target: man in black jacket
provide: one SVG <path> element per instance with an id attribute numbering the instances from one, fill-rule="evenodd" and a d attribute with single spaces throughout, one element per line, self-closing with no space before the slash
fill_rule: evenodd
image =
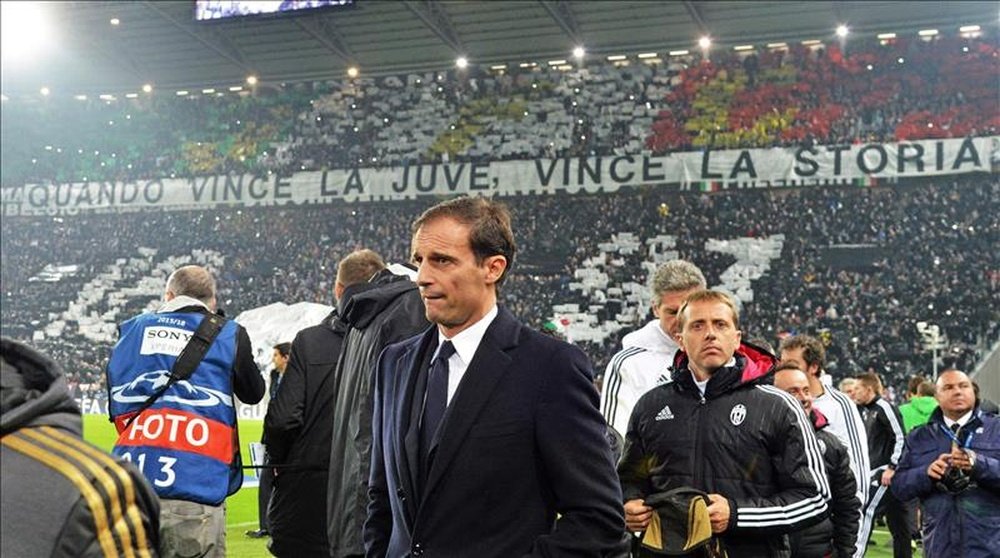
<path id="1" fill-rule="evenodd" d="M 267 448 L 269 464 L 275 464 L 272 494 L 267 511 L 271 537 L 269 549 L 275 556 L 327 556 L 329 549 L 326 534 L 326 503 L 330 437 L 333 425 L 333 403 L 334 397 L 333 372 L 337 362 L 346 328 L 335 309 L 320 324 L 306 328 L 299 332 L 291 345 L 290 354 L 275 398 L 270 402 L 264 422 L 263 441 Z"/>
<path id="2" fill-rule="evenodd" d="M 71 397 L 61 370 L 52 361 L 24 345 L 2 337 L 0 341 L 0 459 L 4 471 L 0 479 L 0 555 L 22 557 L 131 556 L 144 557 L 157 556 L 159 543 L 159 500 L 141 473 L 123 459 L 114 457 L 82 440 L 82 425 L 79 409 Z"/>
<path id="3" fill-rule="evenodd" d="M 785 364 L 775 369 L 774 386 L 787 392 L 799 401 L 813 424 L 818 443 L 822 452 L 831 490 L 830 519 L 791 534 L 792 557 L 801 558 L 821 558 L 829 556 L 836 558 L 850 558 L 855 552 L 861 509 L 861 502 L 856 493 L 856 483 L 847 450 L 837 437 L 827 429 L 828 422 L 821 412 L 813 407 L 809 380 L 805 373 L 793 365 Z"/>
<path id="4" fill-rule="evenodd" d="M 429 327 L 416 283 L 412 281 L 413 270 L 404 266 L 386 267 L 381 257 L 371 250 L 359 250 L 345 257 L 339 268 L 337 284 L 342 293 L 340 297 L 341 318 L 348 326 L 341 354 L 333 379 L 335 397 L 330 452 L 327 503 L 327 533 L 332 557 L 339 558 L 365 555 L 361 528 L 367 515 L 368 489 L 372 439 L 372 372 L 383 349 L 388 345 L 411 337 Z"/>
<path id="5" fill-rule="evenodd" d="M 720 539 L 730 558 L 789 556 L 788 532 L 819 522 L 826 516 L 829 487 L 818 444 L 799 402 L 769 384 L 775 356 L 741 341 L 738 312 L 730 296 L 716 291 L 701 291 L 691 294 L 678 311 L 682 352 L 675 359 L 673 382 L 652 389 L 639 400 L 630 419 L 623 456 L 618 468 L 624 495 L 627 528 L 632 532 L 646 530 L 653 510 L 643 502 L 649 495 L 687 486 L 707 493 L 711 503 L 708 508 L 713 534 Z"/>
<path id="6" fill-rule="evenodd" d="M 897 408 L 881 397 L 883 387 L 880 378 L 875 373 L 865 373 L 856 377 L 858 383 L 854 393 L 867 433 L 869 446 L 870 480 L 869 499 L 864 508 L 859 542 L 866 543 L 876 518 L 884 512 L 887 526 L 892 536 L 894 558 L 910 558 L 912 554 L 912 528 L 909 518 L 908 504 L 897 499 L 889 489 L 898 463 L 904 448 L 904 429 L 901 416 Z"/>

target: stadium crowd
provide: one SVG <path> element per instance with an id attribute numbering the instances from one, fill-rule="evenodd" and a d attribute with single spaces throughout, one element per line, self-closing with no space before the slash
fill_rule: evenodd
<path id="1" fill-rule="evenodd" d="M 5 101 L 3 135 L 4 185 L 244 173 L 281 173 L 332 168 L 393 166 L 413 162 L 499 160 L 621 154 L 996 135 L 1000 126 L 996 94 L 1000 55 L 994 36 L 973 40 L 945 36 L 745 52 L 686 55 L 652 60 L 522 67 L 497 73 L 478 69 L 292 84 L 180 95 L 140 95 L 134 99 Z M 624 337 L 649 318 L 649 300 L 642 300 L 640 315 L 626 316 L 621 287 L 651 283 L 650 262 L 663 260 L 654 239 L 670 238 L 668 251 L 700 268 L 710 288 L 718 287 L 740 258 L 708 246 L 740 239 L 780 239 L 780 250 L 740 304 L 742 340 L 777 349 L 792 385 L 818 386 L 820 368 L 838 381 L 856 377 L 855 403 L 871 444 L 853 440 L 872 458 L 871 467 L 850 464 L 886 492 L 897 464 L 910 467 L 894 412 L 880 397 L 900 403 L 910 376 L 951 368 L 972 371 L 1000 337 L 1000 180 L 995 172 L 885 181 L 868 188 L 848 184 L 696 192 L 671 181 L 596 193 L 508 196 L 518 250 L 512 273 L 500 288 L 501 320 L 566 336 L 558 306 L 576 306 L 598 321 L 605 336 L 569 339 L 580 351 L 530 333 L 535 344 L 567 351 L 559 364 L 587 356 L 597 374 L 612 370 Z M 379 271 L 372 279 L 336 287 L 339 260 L 365 247 L 379 253 L 389 262 L 408 262 L 414 249 L 433 247 L 442 216 L 423 221 L 425 236 L 412 241 L 411 223 L 440 198 L 395 201 L 131 211 L 48 216 L 5 215 L 0 225 L 0 319 L 5 337 L 32 344 L 65 369 L 71 395 L 105 399 L 114 325 L 161 301 L 163 272 L 197 257 L 218 279 L 218 305 L 229 317 L 276 302 L 336 304 L 333 293 L 382 281 L 404 283 Z M 663 420 L 699 421 L 694 386 L 700 385 L 702 405 L 720 395 L 690 353 L 673 385 L 688 396 L 653 394 L 631 426 L 618 433 L 626 463 L 646 463 L 637 436 L 659 443 L 664 454 L 699 455 L 686 431 L 653 423 Z M 771 354 L 743 346 L 728 352 L 710 372 L 741 378 L 739 389 L 748 388 L 779 364 Z M 719 407 L 718 424 L 740 426 L 746 417 L 745 394 L 772 401 L 758 387 Z M 763 446 L 781 446 L 803 462 L 811 436 L 796 428 L 792 444 L 765 427 Z M 947 343 L 935 365 L 916 325 L 921 322 L 939 323 Z M 603 456 L 606 423 L 591 421 L 590 455 L 569 461 L 610 464 Z M 357 349 L 363 327 L 339 321 L 350 316 L 345 312 L 323 324 Z M 630 532 L 641 531 L 642 503 L 634 487 L 624 506 Z M 703 445 L 722 452 L 700 462 L 713 464 L 746 453 L 729 439 Z M 595 290 L 576 280 L 598 259 L 607 281 Z M 691 307 L 728 305 L 727 295 L 699 288 Z M 938 389 L 972 391 L 963 373 L 944 372 Z M 880 499 L 848 503 L 870 525 Z M 363 376 L 356 410 L 337 394 L 338 412 L 365 413 Z M 948 447 L 952 442 L 925 428 L 923 446 Z M 825 350 L 807 352 L 800 333 L 820 339 Z M 788 398 L 780 407 L 785 418 L 802 415 Z M 911 534 L 892 531 L 897 547 L 909 548 Z M 638 465 L 618 470 L 626 490 Z M 973 470 L 975 454 L 951 457 Z M 585 398 L 593 395 L 588 379 L 577 384 Z M 938 493 L 914 490 L 910 496 L 929 500 Z M 333 435 L 335 454 L 349 446 Z M 915 466 L 922 487 L 927 466 Z M 809 413 L 812 396 L 798 398 Z M 403 488 L 383 492 L 406 499 Z M 941 513 L 938 502 L 924 511 Z"/>
<path id="2" fill-rule="evenodd" d="M 616 193 L 509 198 L 522 253 L 502 297 L 513 313 L 538 328 L 553 318 L 553 304 L 594 302 L 569 286 L 574 271 L 616 232 L 631 231 L 641 240 L 661 234 L 676 234 L 678 254 L 698 264 L 712 286 L 735 260 L 732 256 L 705 250 L 707 240 L 786 235 L 781 260 L 752 285 L 756 296 L 744 308 L 747 335 L 776 345 L 781 336 L 796 333 L 818 334 L 829 343 L 829 371 L 838 378 L 872 369 L 884 374 L 894 387 L 912 373 L 931 371 L 929 354 L 922 349 L 916 321 L 940 322 L 950 343 L 941 363 L 969 368 L 976 364 L 983 348 L 997 339 L 998 254 L 1000 185 L 993 176 L 975 176 L 866 188 L 846 186 L 777 191 L 678 192 L 667 188 L 623 189 Z M 408 259 L 408 225 L 430 200 L 324 206 L 266 207 L 202 211 L 148 212 L 50 217 L 5 217 L 3 221 L 2 317 L 5 335 L 27 340 L 66 310 L 91 276 L 138 254 L 138 247 L 155 249 L 161 258 L 207 248 L 224 256 L 220 268 L 221 306 L 230 315 L 274 302 L 332 302 L 334 262 L 352 250 L 368 246 L 396 263 Z M 70 371 L 73 381 L 101 394 L 100 378 L 109 348 L 74 334 L 72 324 L 62 336 L 37 343 Z M 866 266 L 845 266 L 823 258 L 830 245 L 868 245 L 879 249 Z M 649 255 L 646 246 L 612 269 L 611 284 L 648 281 L 641 264 Z M 598 343 L 581 343 L 598 370 L 603 370 L 628 327 Z M 38 280 L 46 266 L 78 266 L 52 283 Z M 143 300 L 127 303 L 125 313 L 142 310 Z M 107 310 L 106 301 L 95 303 L 98 315 Z"/>
<path id="3" fill-rule="evenodd" d="M 127 180 L 153 177 L 276 172 L 400 164 L 418 162 L 653 153 L 700 148 L 764 147 L 811 142 L 823 144 L 996 134 L 1000 125 L 994 90 L 1000 71 L 997 42 L 988 35 L 978 38 L 934 37 L 806 47 L 798 43 L 780 50 L 712 52 L 710 60 L 694 54 L 619 63 L 589 62 L 583 65 L 511 67 L 503 73 L 472 67 L 466 70 L 288 84 L 262 84 L 237 91 L 188 92 L 182 96 L 155 92 L 134 98 L 13 100 L 4 102 L 4 185 L 49 181 L 61 182 Z"/>

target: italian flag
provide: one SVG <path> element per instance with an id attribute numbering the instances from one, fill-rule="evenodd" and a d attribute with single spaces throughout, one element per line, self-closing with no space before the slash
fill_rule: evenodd
<path id="1" fill-rule="evenodd" d="M 870 175 L 866 175 L 859 178 L 855 178 L 853 181 L 854 185 L 861 187 L 869 187 L 878 185 L 878 179 L 875 177 Z"/>
<path id="2" fill-rule="evenodd" d="M 721 188 L 721 182 L 715 181 L 703 181 L 698 183 L 698 187 L 700 191 L 705 192 L 718 192 Z"/>

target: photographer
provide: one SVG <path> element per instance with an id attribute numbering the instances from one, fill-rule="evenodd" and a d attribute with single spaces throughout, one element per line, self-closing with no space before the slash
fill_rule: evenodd
<path id="1" fill-rule="evenodd" d="M 925 554 L 930 557 L 961 556 L 970 558 L 994 556 L 1000 545 L 1000 462 L 1000 419 L 982 412 L 977 405 L 972 383 L 966 374 L 957 370 L 947 370 L 938 377 L 936 398 L 939 405 L 927 424 L 914 430 L 908 437 L 907 450 L 900 461 L 891 489 L 900 500 L 919 498 L 921 502 Z"/>

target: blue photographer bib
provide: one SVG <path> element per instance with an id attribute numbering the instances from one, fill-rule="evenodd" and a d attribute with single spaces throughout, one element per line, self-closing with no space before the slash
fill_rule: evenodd
<path id="1" fill-rule="evenodd" d="M 238 450 L 239 444 L 231 373 L 235 362 L 237 324 L 227 321 L 197 368 L 188 379 L 177 381 L 152 405 L 133 420 L 126 430 L 126 425 L 150 396 L 167 383 L 176 359 L 205 316 L 200 313 L 158 313 L 140 315 L 120 325 L 120 338 L 114 349 L 107 369 L 109 392 L 109 411 L 120 436 L 111 452 L 133 462 L 154 487 L 160 497 L 217 505 L 241 487 L 242 479 Z"/>

